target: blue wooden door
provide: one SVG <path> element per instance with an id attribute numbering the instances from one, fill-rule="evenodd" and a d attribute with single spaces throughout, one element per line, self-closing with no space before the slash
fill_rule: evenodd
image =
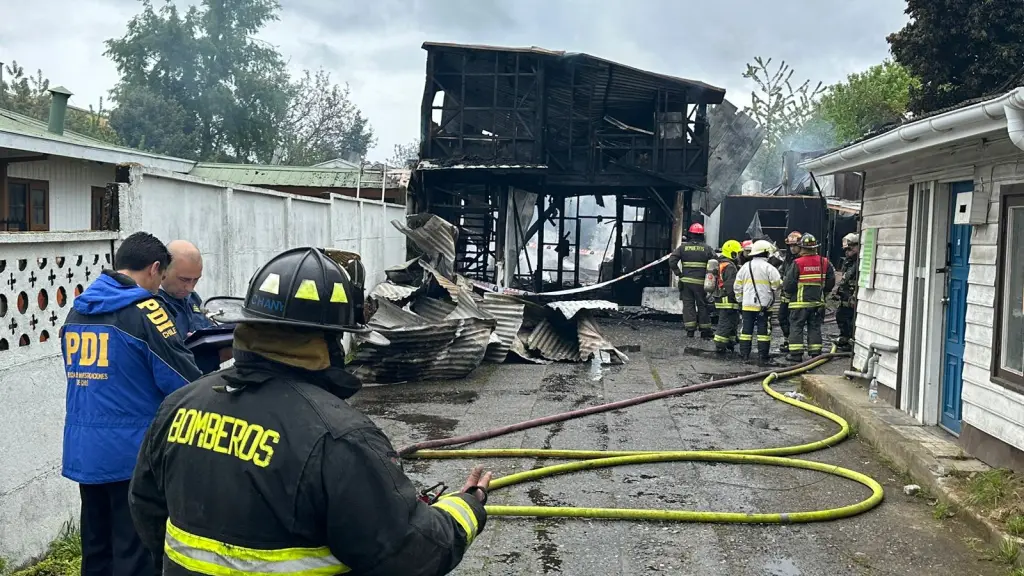
<path id="1" fill-rule="evenodd" d="M 962 404 L 962 380 L 965 339 L 970 250 L 971 226 L 954 224 L 957 193 L 973 192 L 973 181 L 951 183 L 949 236 L 945 320 L 945 332 L 943 358 L 942 400 L 940 424 L 949 431 L 959 434 L 961 430 Z"/>

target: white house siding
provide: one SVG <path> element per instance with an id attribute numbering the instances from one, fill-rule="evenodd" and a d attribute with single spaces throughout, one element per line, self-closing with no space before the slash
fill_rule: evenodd
<path id="1" fill-rule="evenodd" d="M 873 289 L 859 289 L 855 341 L 854 367 L 863 370 L 866 364 L 868 345 L 874 343 L 896 344 L 899 339 L 903 283 L 906 232 L 908 220 L 909 177 L 907 183 L 873 182 L 869 171 L 865 186 L 862 213 L 862 228 L 878 228 L 875 269 Z M 883 354 L 877 369 L 878 380 L 882 385 L 896 389 L 897 359 L 895 354 Z"/>
<path id="2" fill-rule="evenodd" d="M 868 169 L 862 227 L 888 226 L 879 232 L 879 262 L 876 266 L 876 273 L 874 290 L 860 289 L 856 334 L 858 343 L 855 365 L 863 368 L 867 343 L 888 342 L 898 339 L 908 195 L 911 180 L 928 181 L 929 175 L 973 170 L 976 191 L 975 202 L 988 196 L 987 224 L 973 226 L 969 281 L 965 353 L 963 373 L 963 422 L 1024 451 L 1024 396 L 993 383 L 990 377 L 993 330 L 1000 185 L 1024 182 L 1024 153 L 1003 138 L 944 150 L 939 153 L 900 160 L 882 168 Z M 895 355 L 883 354 L 880 381 L 887 386 L 895 386 Z M 890 214 L 903 209 L 903 215 Z"/>
<path id="3" fill-rule="evenodd" d="M 91 226 L 91 187 L 104 187 L 115 180 L 115 169 L 114 165 L 59 157 L 53 157 L 45 161 L 12 163 L 8 167 L 8 177 L 47 181 L 49 185 L 49 214 L 51 231 L 72 231 L 89 230 Z"/>

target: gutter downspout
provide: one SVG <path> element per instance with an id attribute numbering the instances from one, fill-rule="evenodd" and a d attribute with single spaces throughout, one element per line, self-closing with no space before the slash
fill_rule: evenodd
<path id="1" fill-rule="evenodd" d="M 1007 131 L 1010 141 L 1019 149 L 1024 150 L 1024 89 L 1018 88 L 1009 94 L 1004 106 L 1004 111 L 1007 122 Z"/>
<path id="2" fill-rule="evenodd" d="M 881 352 L 896 353 L 900 352 L 899 346 L 886 344 L 873 343 L 868 346 L 868 358 L 864 373 L 851 370 L 844 371 L 844 376 L 851 378 L 856 378 L 868 380 L 876 386 L 878 385 L 877 378 L 877 369 L 878 363 L 881 357 Z"/>

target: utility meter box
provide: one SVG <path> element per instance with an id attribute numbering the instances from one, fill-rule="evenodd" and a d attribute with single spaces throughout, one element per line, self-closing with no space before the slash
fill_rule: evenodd
<path id="1" fill-rule="evenodd" d="M 953 223 L 959 225 L 969 225 L 971 221 L 973 198 L 973 192 L 961 192 L 956 195 L 954 208 Z"/>

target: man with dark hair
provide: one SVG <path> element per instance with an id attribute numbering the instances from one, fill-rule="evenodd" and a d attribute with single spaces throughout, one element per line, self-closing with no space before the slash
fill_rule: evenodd
<path id="1" fill-rule="evenodd" d="M 155 297 L 171 257 L 163 243 L 151 234 L 138 232 L 123 240 L 114 257 L 114 270 L 104 270 L 75 301 L 60 334 L 67 377 L 66 415 L 63 446 L 63 475 L 79 484 L 81 499 L 82 574 L 86 576 L 155 574 L 156 566 L 135 531 L 128 506 L 128 488 L 142 439 L 163 398 L 201 375 L 168 313 Z"/>

